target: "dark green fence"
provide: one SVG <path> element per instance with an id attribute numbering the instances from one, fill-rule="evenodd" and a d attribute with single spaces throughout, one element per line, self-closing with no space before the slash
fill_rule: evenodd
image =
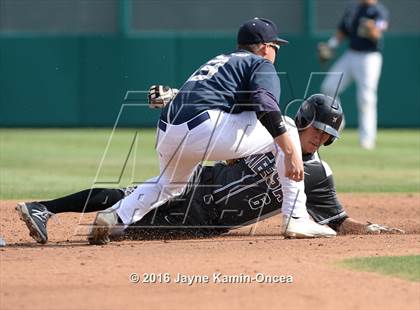
<path id="1" fill-rule="evenodd" d="M 121 124 L 128 126 L 154 126 L 159 113 L 143 107 L 146 97 L 144 91 L 152 84 L 159 83 L 179 87 L 198 66 L 215 55 L 234 49 L 236 28 L 243 20 L 259 12 L 242 12 L 225 25 L 213 18 L 217 31 L 211 32 L 209 20 L 193 32 L 195 20 L 188 21 L 186 25 L 179 21 L 173 29 L 166 15 L 162 29 L 157 29 L 156 15 L 148 15 L 142 8 L 165 10 L 168 0 L 146 0 L 130 1 L 102 0 L 107 6 L 100 9 L 96 6 L 102 1 L 79 0 L 71 2 L 61 1 L 68 4 L 83 1 L 84 7 L 78 9 L 98 15 L 98 9 L 105 17 L 92 26 L 83 19 L 75 21 L 84 26 L 72 31 L 72 20 L 60 19 L 45 25 L 36 20 L 32 22 L 39 26 L 35 31 L 25 15 L 25 21 L 21 23 L 10 16 L 22 10 L 9 0 L 0 0 L 0 126 L 112 126 L 120 113 Z M 292 44 L 281 49 L 276 65 L 282 81 L 282 108 L 291 100 L 303 97 L 312 72 L 327 71 L 327 67 L 321 68 L 316 60 L 315 47 L 319 40 L 328 38 L 341 12 L 333 6 L 340 2 L 340 10 L 348 1 L 265 1 L 251 1 L 267 16 L 276 20 Z M 412 24 L 399 24 L 385 37 L 384 65 L 379 90 L 379 127 L 418 127 L 420 122 L 420 30 L 415 20 Z M 348 126 L 356 126 L 357 116 L 354 87 L 350 87 L 342 97 Z M 198 1 L 178 0 L 179 7 L 172 3 L 171 10 L 184 11 L 182 17 L 188 19 L 184 6 Z M 309 92 L 318 91 L 322 76 L 313 73 Z M 320 9 L 333 8 L 335 14 L 328 24 L 320 15 Z M 220 5 L 219 1 L 199 0 L 209 7 Z M 16 3 L 31 5 L 40 0 L 21 0 Z M 200 6 L 194 5 L 193 9 L 205 16 Z M 274 3 L 281 14 L 269 10 Z M 292 13 L 284 12 L 281 7 L 289 8 Z M 43 0 L 44 5 L 57 2 Z M 407 5 L 418 1 L 404 0 Z M 294 14 L 300 15 L 298 19 L 288 16 Z M 247 0 L 243 10 L 249 10 Z M 139 21 L 132 16 L 143 17 Z"/>

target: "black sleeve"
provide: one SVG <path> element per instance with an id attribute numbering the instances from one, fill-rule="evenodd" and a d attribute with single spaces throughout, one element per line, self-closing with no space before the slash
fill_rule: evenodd
<path id="1" fill-rule="evenodd" d="M 287 130 L 281 114 L 280 111 L 273 111 L 269 112 L 255 112 L 257 113 L 257 117 L 265 128 L 269 131 L 273 138 L 275 138 L 285 133 Z"/>
<path id="2" fill-rule="evenodd" d="M 307 196 L 307 208 L 308 212 L 317 223 L 322 224 L 327 224 L 336 231 L 343 221 L 348 217 L 337 196 L 333 178 L 330 168 L 326 165 L 317 160 L 315 160 L 304 163 L 305 175 L 305 192 Z"/>

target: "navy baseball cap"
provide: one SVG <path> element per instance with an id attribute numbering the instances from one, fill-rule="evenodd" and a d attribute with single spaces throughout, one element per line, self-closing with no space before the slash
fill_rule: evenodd
<path id="1" fill-rule="evenodd" d="M 254 17 L 256 18 L 249 20 L 240 26 L 237 36 L 237 44 L 252 44 L 274 42 L 280 44 L 288 44 L 289 42 L 285 40 L 278 37 L 278 30 L 276 24 L 270 20 L 261 18 Z"/>

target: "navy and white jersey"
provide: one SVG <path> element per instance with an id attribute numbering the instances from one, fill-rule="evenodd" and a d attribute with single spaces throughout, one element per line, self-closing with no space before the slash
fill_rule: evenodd
<path id="1" fill-rule="evenodd" d="M 380 3 L 377 3 L 373 5 L 359 4 L 355 4 L 347 8 L 337 28 L 348 37 L 350 42 L 350 49 L 358 51 L 378 51 L 382 49 L 382 40 L 374 41 L 363 36 L 360 25 L 367 19 L 371 19 L 375 21 L 376 26 L 383 30 L 383 31 L 387 29 L 389 22 L 389 13 L 385 6 Z"/>
<path id="2" fill-rule="evenodd" d="M 262 57 L 244 50 L 238 50 L 231 53 L 219 55 L 206 63 L 193 73 L 180 89 L 174 100 L 163 109 L 161 116 L 163 121 L 173 124 L 181 124 L 191 119 L 195 116 L 206 110 L 218 109 L 228 113 L 239 113 L 245 111 L 279 111 L 280 83 L 277 73 L 273 64 Z"/>

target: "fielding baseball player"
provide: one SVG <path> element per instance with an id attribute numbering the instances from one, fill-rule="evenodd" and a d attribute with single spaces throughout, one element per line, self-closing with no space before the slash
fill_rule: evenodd
<path id="1" fill-rule="evenodd" d="M 386 8 L 375 0 L 360 0 L 359 3 L 351 6 L 346 10 L 343 17 L 338 26 L 336 34 L 325 43 L 320 43 L 318 46 L 319 57 L 321 62 L 328 60 L 333 56 L 333 52 L 344 39 L 348 38 L 349 42 L 349 48 L 337 61 L 331 68 L 321 87 L 322 92 L 333 97 L 342 92 L 353 80 L 356 81 L 357 91 L 358 116 L 360 145 L 366 149 L 372 149 L 375 147 L 377 126 L 377 89 L 382 67 L 382 53 L 381 55 L 383 33 L 388 27 L 388 12 Z"/>
<path id="2" fill-rule="evenodd" d="M 126 237 L 137 239 L 151 238 L 187 237 L 198 237 L 218 235 L 233 229 L 256 222 L 281 212 L 283 201 L 282 188 L 273 153 L 269 152 L 265 154 L 253 155 L 232 162 L 228 165 L 219 161 L 215 166 L 198 166 L 185 191 L 181 196 L 171 199 L 148 214 L 125 230 Z M 329 235 L 353 233 L 403 232 L 400 230 L 376 224 L 359 222 L 348 216 L 337 198 L 331 169 L 316 153 L 320 145 L 330 145 L 339 135 L 339 130 L 343 117 L 340 104 L 327 96 L 317 94 L 309 97 L 298 110 L 295 120 L 298 127 L 304 161 L 306 204 L 309 213 L 316 222 L 327 225 L 333 229 Z M 133 192 L 133 188 L 121 189 L 98 189 L 89 189 L 51 201 L 21 203 L 16 207 L 21 218 L 27 225 L 33 238 L 40 243 L 47 243 L 47 221 L 52 214 L 66 212 L 92 212 L 106 209 Z M 152 106 L 164 105 L 172 98 L 173 90 L 161 86 L 151 87 Z M 283 221 L 283 227 L 286 237 L 296 238 L 311 237 L 306 233 L 301 235 L 295 221 Z"/>
<path id="3" fill-rule="evenodd" d="M 91 244 L 105 244 L 114 225 L 128 226 L 140 220 L 149 212 L 171 198 L 181 194 L 199 163 L 204 160 L 225 160 L 272 152 L 275 156 L 283 193 L 283 214 L 291 221 L 296 221 L 295 228 L 300 230 L 300 234 L 317 235 L 331 235 L 330 230 L 309 220 L 309 216 L 305 207 L 305 199 L 303 177 L 304 172 L 297 131 L 294 127 L 288 131 L 279 109 L 280 82 L 274 66 L 277 51 L 286 41 L 278 38 L 276 25 L 271 20 L 255 18 L 244 23 L 239 29 L 237 39 L 238 49 L 231 53 L 219 55 L 206 63 L 191 75 L 171 102 L 163 108 L 158 125 L 157 142 L 157 150 L 159 155 L 160 175 L 147 181 L 136 188 L 134 194 L 128 196 L 108 210 L 98 213 L 92 227 L 88 239 Z M 303 200 L 296 205 L 296 199 Z"/>

